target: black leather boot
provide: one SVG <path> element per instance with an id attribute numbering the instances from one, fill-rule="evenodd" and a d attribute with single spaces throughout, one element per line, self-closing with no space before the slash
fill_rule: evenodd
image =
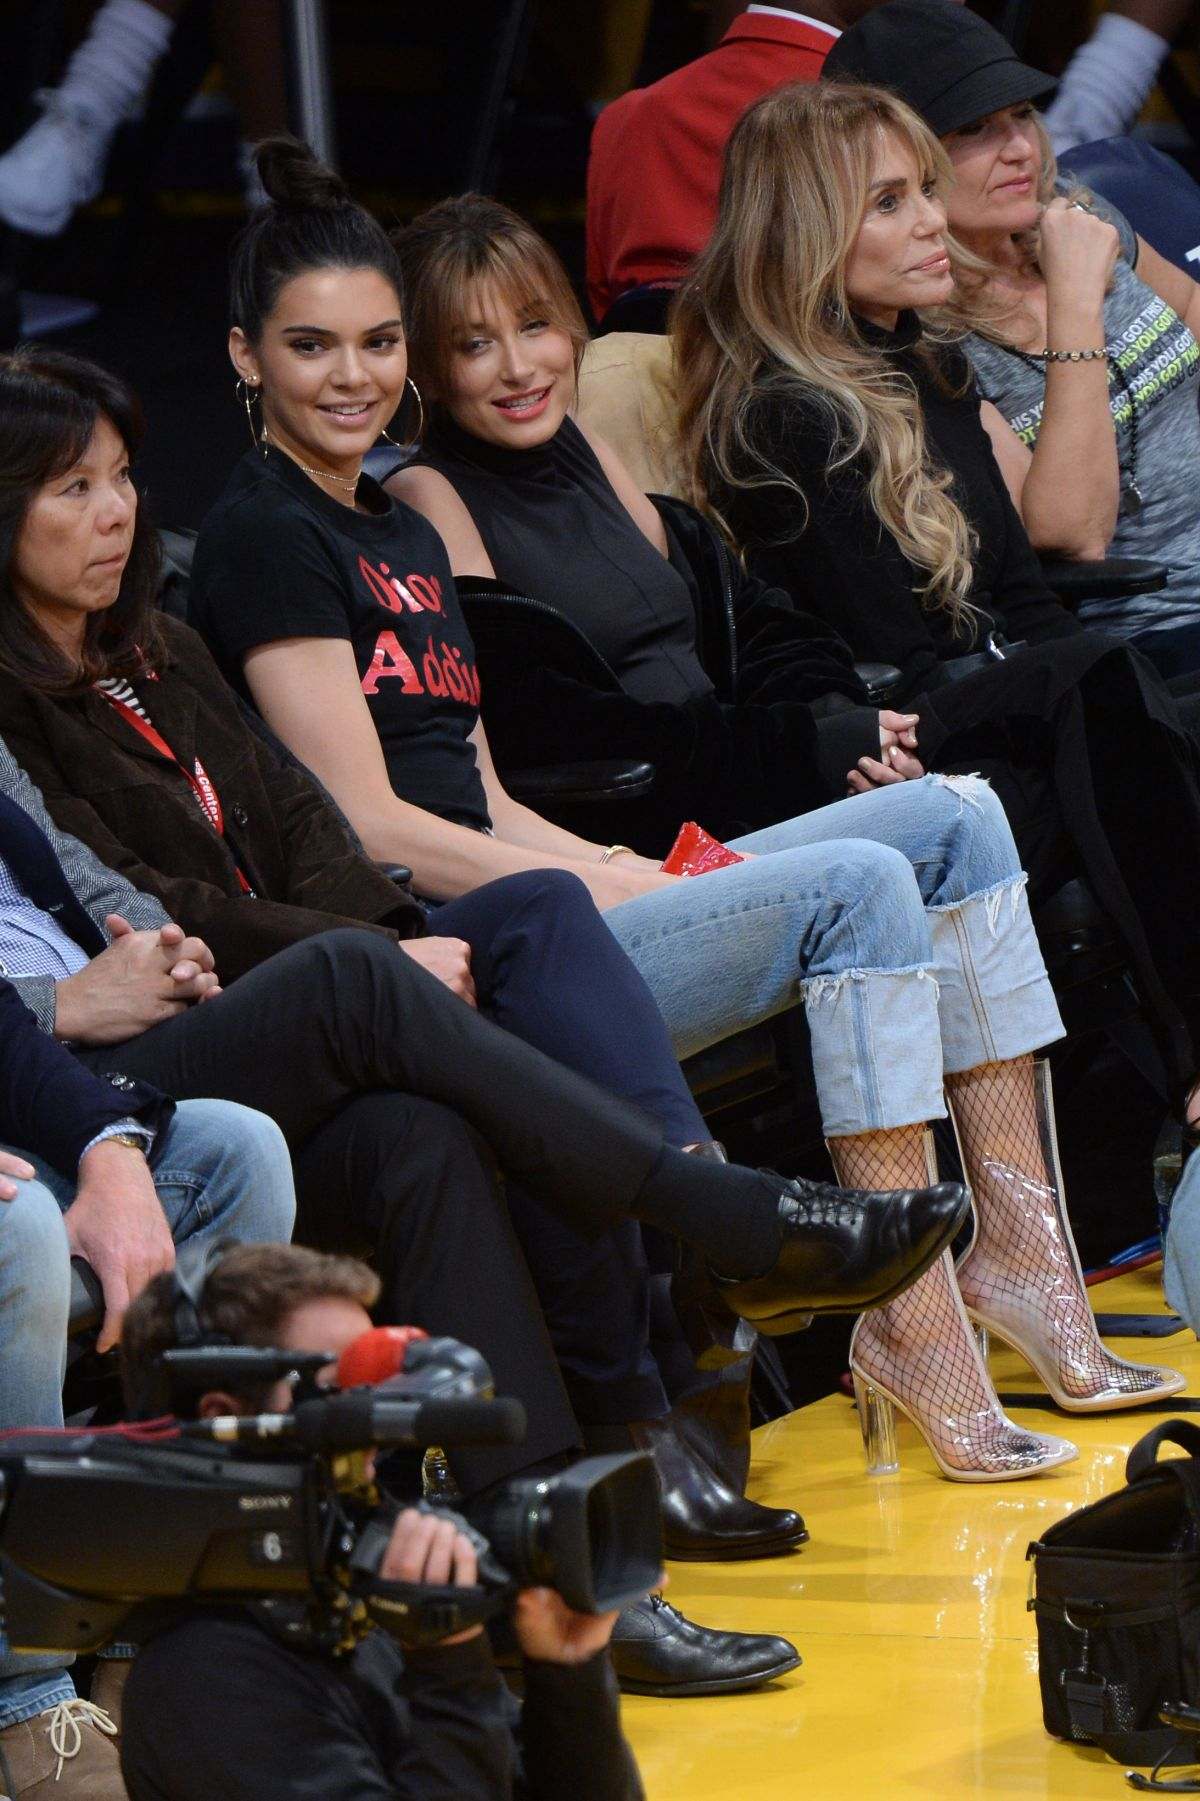
<path id="1" fill-rule="evenodd" d="M 792 1643 L 782 1636 L 732 1633 L 691 1623 L 657 1593 L 620 1611 L 613 1634 L 610 1654 L 619 1685 L 623 1692 L 664 1697 L 719 1694 L 756 1688 L 797 1668 L 802 1660 Z"/>
<path id="2" fill-rule="evenodd" d="M 860 1312 L 887 1304 L 923 1274 L 951 1242 L 968 1211 L 969 1197 L 961 1183 L 943 1183 L 919 1190 L 857 1191 L 803 1178 L 786 1179 L 766 1170 L 759 1173 L 778 1195 L 779 1252 L 771 1270 L 750 1279 L 726 1278 L 713 1271 L 714 1284 L 732 1309 L 767 1335 L 783 1335 L 807 1323 L 804 1315 Z"/>
<path id="3" fill-rule="evenodd" d="M 671 1302 L 698 1369 L 708 1372 L 744 1367 L 747 1394 L 757 1333 L 727 1305 L 714 1285 L 703 1257 L 693 1246 L 677 1244 L 675 1268 L 671 1281 Z M 710 1139 L 684 1147 L 688 1154 L 713 1162 L 728 1162 L 723 1144 Z M 731 1485 L 744 1489 L 745 1477 Z M 750 1364 L 744 1362 L 749 1352 Z"/>
<path id="4" fill-rule="evenodd" d="M 673 1403 L 670 1419 L 682 1441 L 736 1493 L 744 1496 L 749 1471 L 751 1452 L 751 1417 L 750 1394 L 757 1334 L 744 1321 L 738 1321 L 739 1329 L 748 1336 L 751 1346 L 736 1362 L 721 1370 L 716 1380 L 708 1387 Z"/>
<path id="5" fill-rule="evenodd" d="M 687 1446 L 669 1419 L 631 1423 L 628 1429 L 635 1447 L 652 1455 L 660 1485 L 665 1557 L 678 1560 L 723 1561 L 780 1555 L 807 1541 L 808 1535 L 802 1516 L 791 1510 L 767 1508 L 747 1499 L 730 1487 Z"/>

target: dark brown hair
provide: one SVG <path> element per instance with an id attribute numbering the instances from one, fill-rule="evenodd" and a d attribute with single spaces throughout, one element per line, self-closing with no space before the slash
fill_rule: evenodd
<path id="1" fill-rule="evenodd" d="M 135 675 L 159 665 L 162 649 L 155 608 L 160 566 L 158 536 L 139 505 L 132 546 L 116 602 L 104 611 L 91 614 L 86 622 L 81 665 L 73 668 L 16 595 L 12 578 L 17 541 L 31 505 L 42 486 L 67 472 L 85 454 L 100 419 L 110 422 L 132 458 L 143 438 L 142 412 L 132 391 L 122 380 L 88 360 L 34 345 L 0 357 L 0 669 L 43 693 L 68 693 L 83 690 L 102 677 Z"/>
<path id="2" fill-rule="evenodd" d="M 523 218 L 501 203 L 473 192 L 437 203 L 392 236 L 402 268 L 407 307 L 405 322 L 410 371 L 418 385 L 428 387 L 433 397 L 446 394 L 455 340 L 469 324 L 475 290 L 489 287 L 519 314 L 537 309 L 574 344 L 576 375 L 588 337 L 586 324 L 563 265 L 549 244 Z"/>
<path id="3" fill-rule="evenodd" d="M 204 1280 L 200 1311 L 201 1327 L 217 1341 L 268 1348 L 276 1344 L 289 1315 L 308 1302 L 329 1298 L 342 1299 L 371 1309 L 378 1298 L 381 1284 L 371 1268 L 356 1259 L 289 1244 L 235 1244 L 212 1265 Z M 155 1388 L 155 1360 L 176 1345 L 175 1311 L 176 1293 L 173 1273 L 164 1273 L 150 1282 L 125 1313 L 120 1348 L 121 1372 L 127 1402 L 133 1411 L 141 1410 L 142 1398 Z M 251 1408 L 262 1407 L 273 1383 L 238 1396 Z"/>
<path id="4" fill-rule="evenodd" d="M 383 227 L 355 201 L 340 178 L 317 159 L 308 146 L 293 138 L 280 135 L 260 142 L 255 153 L 259 175 L 271 204 L 254 212 L 234 245 L 230 280 L 230 324 L 240 327 L 249 343 L 256 345 L 285 285 L 310 270 L 372 268 L 394 287 L 403 313 L 403 287 L 399 261 Z"/>

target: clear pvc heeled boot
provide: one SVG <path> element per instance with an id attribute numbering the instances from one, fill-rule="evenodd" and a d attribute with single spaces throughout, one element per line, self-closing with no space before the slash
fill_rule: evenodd
<path id="1" fill-rule="evenodd" d="M 899 1467 L 893 1410 L 898 1407 L 920 1431 L 943 1476 L 956 1481 L 989 1482 L 1029 1477 L 1071 1461 L 1079 1453 L 1069 1441 L 1024 1430 L 1004 1415 L 966 1316 L 949 1252 L 945 1253 L 926 1274 L 889 1305 L 863 1313 L 857 1321 L 851 1343 L 850 1360 L 870 1474 L 884 1474 Z M 914 1128 L 894 1133 L 872 1133 L 828 1142 L 841 1181 L 849 1185 L 869 1176 L 872 1187 L 936 1179 L 931 1134 Z"/>
<path id="2" fill-rule="evenodd" d="M 1029 1362 L 1059 1407 L 1076 1412 L 1116 1410 L 1166 1399 L 1186 1386 L 1184 1376 L 1172 1369 L 1133 1363 L 1109 1352 L 1097 1331 L 1064 1203 L 1048 1064 L 1025 1057 L 948 1077 L 947 1088 L 964 1170 L 973 1195 L 977 1225 L 975 1238 L 958 1269 L 958 1282 L 968 1313 L 978 1325 L 1014 1348 Z"/>
<path id="3" fill-rule="evenodd" d="M 869 1472 L 878 1475 L 898 1468 L 893 1409 L 899 1408 L 919 1430 L 942 1474 L 951 1480 L 973 1482 L 1013 1480 L 1041 1473 L 1076 1458 L 1078 1449 L 1067 1440 L 1022 1429 L 1004 1414 L 982 1358 L 956 1286 L 949 1252 L 893 1304 L 861 1315 L 852 1337 L 850 1359 Z"/>

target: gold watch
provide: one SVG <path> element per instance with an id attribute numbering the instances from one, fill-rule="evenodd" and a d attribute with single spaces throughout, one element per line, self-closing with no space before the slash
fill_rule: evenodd
<path id="1" fill-rule="evenodd" d="M 140 1135 L 130 1132 L 114 1132 L 99 1141 L 105 1144 L 119 1144 L 135 1150 L 140 1154 L 144 1156 L 147 1150 L 146 1140 Z"/>

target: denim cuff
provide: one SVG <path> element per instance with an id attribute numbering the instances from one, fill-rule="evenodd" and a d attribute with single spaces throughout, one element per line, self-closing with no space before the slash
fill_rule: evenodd
<path id="1" fill-rule="evenodd" d="M 945 1116 L 937 982 L 928 965 L 885 971 L 854 969 L 808 978 L 800 984 L 810 1032 L 813 1067 L 825 1136 L 841 1137 L 917 1123 Z"/>
<path id="2" fill-rule="evenodd" d="M 938 1011 L 945 1072 L 955 1073 L 1034 1052 L 1066 1035 L 1030 916 L 1026 891 L 1027 877 L 1022 874 L 976 893 L 959 905 L 927 909 L 938 989 Z"/>
<path id="3" fill-rule="evenodd" d="M 73 1682 L 65 1668 L 60 1665 L 56 1669 L 17 1677 L 0 1678 L 0 1730 L 25 1722 L 63 1702 L 75 1699 L 76 1692 Z"/>

